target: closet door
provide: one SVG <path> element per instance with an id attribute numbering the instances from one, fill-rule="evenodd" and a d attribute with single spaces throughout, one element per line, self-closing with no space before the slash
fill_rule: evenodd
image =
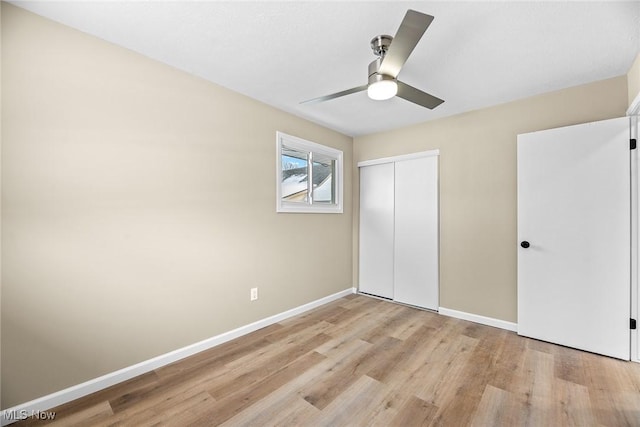
<path id="1" fill-rule="evenodd" d="M 359 267 L 359 291 L 387 298 L 393 298 L 394 250 L 394 163 L 385 163 L 375 165 L 360 167 L 360 218 Z"/>
<path id="2" fill-rule="evenodd" d="M 399 302 L 430 309 L 437 310 L 439 305 L 438 232 L 438 156 L 431 156 L 396 162 L 395 167 L 395 243 L 394 266 L 394 299 Z"/>

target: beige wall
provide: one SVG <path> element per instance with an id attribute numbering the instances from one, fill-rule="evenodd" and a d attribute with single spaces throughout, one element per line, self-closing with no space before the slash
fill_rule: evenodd
<path id="1" fill-rule="evenodd" d="M 6 408 L 150 358 L 351 287 L 352 273 L 351 138 L 323 128 L 162 64 L 11 6 L 2 2 L 2 251 L 2 408 Z M 276 214 L 275 209 L 275 134 L 277 130 L 344 150 L 346 169 L 344 214 Z M 260 300 L 249 302 L 249 288 L 259 286 Z"/>
<path id="2" fill-rule="evenodd" d="M 440 224 L 441 231 L 440 250 L 440 306 L 452 309 L 513 322 L 517 321 L 516 268 L 517 243 L 516 228 L 516 134 L 623 116 L 627 107 L 627 88 L 626 75 L 615 78 L 559 91 L 388 132 L 354 138 L 354 162 L 433 149 L 440 149 Z M 354 283 L 358 284 L 357 271 L 357 221 L 354 219 Z M 358 216 L 358 171 L 354 166 L 354 218 Z"/>
<path id="3" fill-rule="evenodd" d="M 628 88 L 628 104 L 630 105 L 640 93 L 640 53 L 636 58 L 627 74 Z"/>

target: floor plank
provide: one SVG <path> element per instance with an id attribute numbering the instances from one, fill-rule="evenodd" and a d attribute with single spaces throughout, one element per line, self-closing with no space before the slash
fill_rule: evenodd
<path id="1" fill-rule="evenodd" d="M 51 410 L 56 416 L 54 421 L 29 419 L 18 422 L 16 426 L 51 424 L 58 426 L 154 426 L 158 425 L 297 426 L 640 426 L 640 365 L 521 337 L 512 332 L 472 323 L 361 295 L 351 295 L 122 383 Z"/>

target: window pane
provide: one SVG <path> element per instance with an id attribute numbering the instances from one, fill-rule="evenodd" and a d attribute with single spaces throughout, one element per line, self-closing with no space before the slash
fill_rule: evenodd
<path id="1" fill-rule="evenodd" d="M 333 179 L 335 172 L 335 160 L 325 156 L 321 156 L 315 153 L 313 154 L 313 203 L 335 203 L 335 192 L 333 183 L 336 181 Z"/>
<path id="2" fill-rule="evenodd" d="M 277 152 L 279 168 L 276 172 L 277 194 L 276 212 L 303 213 L 343 213 L 343 198 L 342 194 L 343 178 L 343 153 L 339 150 L 279 132 L 277 132 Z"/>
<path id="3" fill-rule="evenodd" d="M 297 151 L 283 145 L 281 159 L 282 169 L 281 188 L 283 201 L 292 202 L 308 203 L 308 173 L 307 152 Z"/>

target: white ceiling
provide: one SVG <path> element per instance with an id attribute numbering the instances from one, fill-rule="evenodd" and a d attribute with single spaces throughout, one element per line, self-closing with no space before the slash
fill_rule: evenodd
<path id="1" fill-rule="evenodd" d="M 550 91 L 626 74 L 640 49 L 640 2 L 520 2 L 401 1 L 221 2 L 108 1 L 104 2 L 12 2 L 13 4 L 196 75 L 281 109 L 353 136 L 383 131 L 456 114 Z M 300 101 L 366 84 L 368 64 L 375 58 L 369 46 L 370 39 L 379 34 L 394 35 L 408 8 L 434 15 L 434 20 L 400 73 L 398 79 L 446 100 L 443 104 L 432 111 L 398 98 L 387 101 L 372 101 L 363 92 L 318 104 L 300 105 Z"/>

